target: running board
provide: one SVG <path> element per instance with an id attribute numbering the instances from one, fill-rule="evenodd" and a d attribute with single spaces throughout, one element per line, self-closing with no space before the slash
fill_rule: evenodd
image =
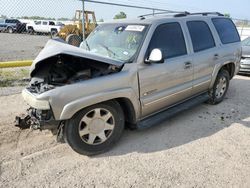
<path id="1" fill-rule="evenodd" d="M 160 112 L 141 121 L 137 123 L 137 129 L 142 129 L 149 128 L 149 127 L 157 125 L 173 116 L 178 113 L 186 110 L 191 108 L 208 100 L 209 98 L 208 94 L 206 93 L 190 99 L 184 102 L 174 106 L 164 111 Z"/>

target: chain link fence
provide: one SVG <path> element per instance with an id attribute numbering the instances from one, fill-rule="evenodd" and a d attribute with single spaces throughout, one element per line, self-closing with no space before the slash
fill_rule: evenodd
<path id="1" fill-rule="evenodd" d="M 51 21 L 56 24 L 60 23 L 65 25 L 74 23 L 75 11 L 82 8 L 82 2 L 78 0 L 47 0 L 43 1 L 35 0 L 30 1 L 26 0 L 19 1 L 15 0 L 11 2 L 8 0 L 1 0 L 0 13 L 0 62 L 18 61 L 25 60 L 33 60 L 43 48 L 46 43 L 51 37 L 50 33 L 44 32 L 40 32 L 28 33 L 27 26 L 29 24 L 34 24 L 38 21 L 42 21 L 41 28 L 45 27 L 42 22 Z M 0 96 L 21 92 L 22 88 L 28 83 L 29 77 L 29 67 L 16 67 L 12 68 L 0 68 Z"/>
<path id="2" fill-rule="evenodd" d="M 63 0 L 65 1 L 58 0 L 50 1 L 52 0 L 40 1 L 36 0 L 32 1 L 26 0 L 9 2 L 9 0 L 1 0 L 0 13 L 0 62 L 12 61 L 29 60 L 34 59 L 43 48 L 46 43 L 51 37 L 50 35 L 43 32 L 28 33 L 27 24 L 33 23 L 36 21 L 50 21 L 59 22 L 65 25 L 72 24 L 74 23 L 75 10 L 81 10 L 83 4 L 78 0 Z M 15 68 L 0 68 L 0 95 L 6 95 L 21 91 L 21 88 L 26 85 L 29 79 L 29 67 L 17 67 Z M 232 19 L 236 25 L 242 40 L 250 36 L 250 21 L 242 19 Z M 12 26 L 16 23 L 6 23 L 6 19 L 12 22 L 14 22 L 9 20 L 18 20 L 21 24 L 21 30 L 9 30 L 7 25 Z M 97 21 L 103 21 L 102 14 L 102 10 L 96 9 Z"/>
<path id="3" fill-rule="evenodd" d="M 245 19 L 246 20 L 242 19 L 233 19 L 234 22 L 237 28 L 242 40 L 247 39 L 245 38 L 250 37 L 250 21 Z"/>

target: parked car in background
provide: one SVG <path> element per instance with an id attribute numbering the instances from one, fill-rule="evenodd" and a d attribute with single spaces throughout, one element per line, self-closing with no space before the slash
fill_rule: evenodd
<path id="1" fill-rule="evenodd" d="M 62 23 L 58 22 L 58 23 L 54 21 L 42 20 L 38 20 L 40 21 L 35 21 L 26 25 L 26 30 L 31 34 L 38 33 L 42 33 L 51 34 L 53 36 L 57 34 L 64 25 Z"/>
<path id="2" fill-rule="evenodd" d="M 18 32 L 16 33 L 21 33 L 26 31 L 26 24 L 21 22 L 17 19 L 4 19 L 0 20 L 0 31 L 5 32 L 11 33 Z"/>
<path id="3" fill-rule="evenodd" d="M 241 61 L 239 74 L 250 74 L 250 37 L 247 38 L 242 41 L 242 56 Z"/>
<path id="4" fill-rule="evenodd" d="M 211 104 L 217 104 L 223 101 L 229 87 L 230 80 L 238 73 L 242 51 L 240 37 L 232 20 L 218 13 L 200 13 L 192 14 L 184 12 L 176 15 L 147 17 L 143 16 L 134 20 L 124 20 L 101 24 L 92 32 L 79 48 L 57 40 L 50 40 L 32 64 L 30 73 L 31 77 L 30 83 L 22 93 L 25 100 L 31 107 L 27 116 L 23 118 L 17 117 L 16 126 L 21 128 L 46 129 L 52 129 L 53 133 L 58 135 L 59 140 L 64 139 L 77 153 L 91 155 L 106 151 L 118 141 L 122 134 L 125 125 L 135 128 L 143 128 L 158 124 L 170 116 L 197 104 L 207 101 Z"/>

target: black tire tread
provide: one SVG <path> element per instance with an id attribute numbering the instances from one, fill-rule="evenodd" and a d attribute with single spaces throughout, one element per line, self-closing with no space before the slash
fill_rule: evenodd
<path id="1" fill-rule="evenodd" d="M 210 99 L 206 102 L 213 105 L 214 105 L 218 104 L 223 101 L 224 98 L 227 92 L 229 85 L 230 79 L 229 72 L 227 70 L 223 69 L 221 70 L 220 70 L 214 83 L 213 87 L 209 92 Z M 225 76 L 227 80 L 227 86 L 226 90 L 224 94 L 221 98 L 217 99 L 215 96 L 215 88 L 219 79 L 221 79 L 219 78 L 223 76 Z"/>
<path id="2" fill-rule="evenodd" d="M 124 125 L 125 123 L 123 110 L 118 102 L 112 100 L 102 103 L 101 103 L 85 108 L 74 115 L 70 120 L 66 121 L 66 123 L 64 129 L 64 135 L 67 142 L 71 147 L 73 150 L 80 154 L 91 156 L 92 155 L 96 155 L 102 153 L 111 149 L 120 138 L 124 129 Z M 99 107 L 108 108 L 108 110 L 112 111 L 114 117 L 116 122 L 116 126 L 113 133 L 112 134 L 105 142 L 99 145 L 89 145 L 83 142 L 80 137 L 78 133 L 78 125 L 80 120 L 84 115 L 85 114 L 91 110 Z"/>

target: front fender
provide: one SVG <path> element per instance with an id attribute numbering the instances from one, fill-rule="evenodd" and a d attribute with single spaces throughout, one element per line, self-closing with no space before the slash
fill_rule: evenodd
<path id="1" fill-rule="evenodd" d="M 136 113 L 136 118 L 140 117 L 139 116 L 140 109 L 139 105 L 139 101 L 135 93 L 134 93 L 132 88 L 124 88 L 124 89 L 109 91 L 103 92 L 93 95 L 81 98 L 78 99 L 71 102 L 64 106 L 60 116 L 60 120 L 66 120 L 72 118 L 74 114 L 84 108 L 95 104 L 114 99 L 119 98 L 126 98 L 130 100 L 133 105 L 134 108 Z"/>

